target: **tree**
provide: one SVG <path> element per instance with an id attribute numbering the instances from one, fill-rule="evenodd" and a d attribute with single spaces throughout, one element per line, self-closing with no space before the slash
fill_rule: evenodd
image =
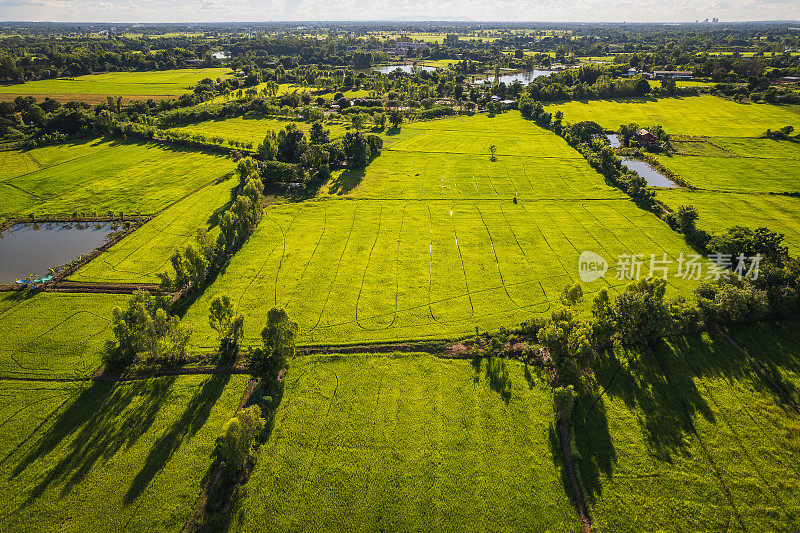
<path id="1" fill-rule="evenodd" d="M 307 146 L 304 133 L 300 130 L 295 123 L 291 123 L 278 133 L 277 140 L 277 153 L 276 158 L 280 161 L 292 163 L 298 163 Z"/>
<path id="2" fill-rule="evenodd" d="M 553 393 L 555 409 L 558 417 L 563 420 L 568 420 L 571 416 L 575 401 L 577 396 L 573 385 L 567 385 L 554 388 Z"/>
<path id="3" fill-rule="evenodd" d="M 496 155 L 497 149 L 496 145 L 492 144 L 491 146 L 490 144 L 489 150 L 491 155 L 490 160 L 493 161 L 493 162 L 497 160 Z"/>
<path id="4" fill-rule="evenodd" d="M 375 126 L 379 129 L 385 129 L 386 123 L 387 118 L 385 113 L 377 113 L 373 116 L 373 120 L 375 124 Z"/>
<path id="5" fill-rule="evenodd" d="M 698 217 L 698 213 L 694 207 L 690 205 L 680 205 L 676 214 L 676 220 L 678 227 L 683 234 L 689 235 L 695 230 L 695 223 Z"/>
<path id="6" fill-rule="evenodd" d="M 344 154 L 347 159 L 349 167 L 357 169 L 366 167 L 370 160 L 372 153 L 369 145 L 366 139 L 359 133 L 349 132 L 344 135 L 342 142 L 342 146 Z"/>
<path id="7" fill-rule="evenodd" d="M 663 278 L 651 279 L 644 278 L 628 285 L 625 292 L 617 296 L 612 307 L 614 321 L 622 338 L 622 342 L 626 344 L 638 344 L 651 343 L 667 333 L 671 325 L 670 315 L 664 300 L 666 288 L 666 282 Z"/>
<path id="8" fill-rule="evenodd" d="M 361 113 L 355 113 L 351 115 L 351 124 L 354 129 L 358 132 L 363 129 L 366 117 Z"/>
<path id="9" fill-rule="evenodd" d="M 258 147 L 257 151 L 260 157 L 264 160 L 274 160 L 278 152 L 278 143 L 276 135 L 274 131 L 268 131 L 263 141 Z"/>
<path id="10" fill-rule="evenodd" d="M 130 363 L 140 354 L 145 354 L 148 359 L 166 358 L 176 360 L 184 359 L 189 338 L 192 330 L 182 325 L 178 316 L 169 316 L 167 312 L 168 306 L 168 298 L 161 296 L 153 296 L 149 293 L 141 290 L 133 293 L 126 308 L 115 307 L 112 312 L 112 330 L 116 338 L 116 343 L 110 340 L 103 359 L 109 366 L 124 366 Z"/>
<path id="11" fill-rule="evenodd" d="M 318 121 L 313 123 L 310 129 L 310 142 L 313 144 L 326 144 L 330 142 L 329 137 L 330 130 L 323 129 L 323 123 Z"/>
<path id="12" fill-rule="evenodd" d="M 220 444 L 220 454 L 225 463 L 228 473 L 232 476 L 239 472 L 245 465 L 247 460 L 250 456 L 257 437 L 265 428 L 266 423 L 262 416 L 261 408 L 257 405 L 253 405 L 241 410 L 226 423 L 224 435 Z"/>
<path id="13" fill-rule="evenodd" d="M 224 356 L 235 355 L 244 332 L 244 315 L 237 312 L 228 295 L 217 295 L 211 300 L 209 311 L 209 324 L 218 334 L 218 338 L 220 342 L 220 353 Z"/>
<path id="14" fill-rule="evenodd" d="M 287 358 L 294 356 L 295 352 L 295 340 L 299 330 L 297 322 L 291 320 L 283 308 L 273 307 L 268 311 L 267 323 L 261 332 L 263 348 L 254 351 L 251 357 L 250 367 L 252 375 L 265 375 L 271 370 L 282 366 Z"/>
<path id="15" fill-rule="evenodd" d="M 389 121 L 394 128 L 398 128 L 403 121 L 403 117 L 402 113 L 398 110 L 392 110 L 389 116 Z"/>
<path id="16" fill-rule="evenodd" d="M 560 381 L 567 384 L 571 383 L 578 384 L 580 380 L 577 362 L 587 357 L 591 352 L 591 345 L 590 341 L 592 333 L 590 323 L 575 319 L 572 309 L 561 307 L 552 312 L 551 316 L 539 331 L 537 335 L 538 340 L 546 347 L 555 365 Z"/>

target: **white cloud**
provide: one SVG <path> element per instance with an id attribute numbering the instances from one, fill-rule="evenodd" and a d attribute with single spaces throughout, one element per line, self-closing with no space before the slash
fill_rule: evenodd
<path id="1" fill-rule="evenodd" d="M 717 17 L 722 21 L 743 20 L 800 20 L 800 0 L 650 0 L 616 2 L 609 0 L 377 0 L 177 0 L 173 2 L 152 0 L 0 0 L 0 20 L 67 21 L 168 22 L 307 20 L 375 20 L 420 18 L 522 21 L 572 21 L 647 22 L 651 21 L 678 22 Z"/>

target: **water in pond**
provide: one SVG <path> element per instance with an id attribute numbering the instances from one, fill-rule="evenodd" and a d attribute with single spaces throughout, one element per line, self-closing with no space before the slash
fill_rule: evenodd
<path id="1" fill-rule="evenodd" d="M 612 148 L 618 148 L 622 145 L 617 134 L 606 134 L 606 136 Z"/>
<path id="2" fill-rule="evenodd" d="M 372 67 L 368 70 L 379 72 L 386 74 L 390 73 L 398 69 L 407 74 L 411 74 L 414 67 L 414 65 L 410 64 L 401 64 L 397 65 L 380 66 Z M 436 70 L 435 67 L 420 65 L 416 65 L 416 69 L 432 72 Z"/>
<path id="3" fill-rule="evenodd" d="M 652 186 L 673 188 L 679 186 L 645 162 L 627 157 L 621 157 L 622 163 L 630 169 L 635 171 L 645 179 L 648 185 Z"/>
<path id="4" fill-rule="evenodd" d="M 556 71 L 542 70 L 532 70 L 530 71 L 525 71 L 512 74 L 501 75 L 498 82 L 502 82 L 506 85 L 510 85 L 516 81 L 520 81 L 523 85 L 527 85 L 534 81 L 538 76 L 549 76 Z M 494 76 L 492 75 L 488 77 L 489 82 L 494 82 Z"/>
<path id="5" fill-rule="evenodd" d="M 47 275 L 48 268 L 55 268 L 70 262 L 81 255 L 92 251 L 105 243 L 109 234 L 118 229 L 116 225 L 104 223 L 20 223 L 0 232 L 0 283 L 12 283 L 17 279 L 27 278 L 29 274 L 36 274 L 38 278 Z"/>

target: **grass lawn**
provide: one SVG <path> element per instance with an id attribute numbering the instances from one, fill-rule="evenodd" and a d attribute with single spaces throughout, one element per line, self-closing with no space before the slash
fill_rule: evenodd
<path id="1" fill-rule="evenodd" d="M 720 338 L 705 334 L 674 338 L 652 350 L 622 353 L 608 359 L 597 375 L 605 393 L 600 403 L 577 409 L 578 444 L 583 485 L 588 491 L 596 531 L 670 531 L 674 530 L 785 531 L 797 529 L 800 506 L 800 469 L 795 465 L 800 446 L 800 420 L 787 410 L 747 363 Z M 760 338 L 764 350 L 771 350 L 782 338 Z M 797 368 L 797 357 L 790 363 Z"/>
<path id="2" fill-rule="evenodd" d="M 0 183 L 19 192 L 8 197 L 0 197 L 0 215 L 92 213 L 105 214 L 109 211 L 129 213 L 153 214 L 235 168 L 232 161 L 220 155 L 212 155 L 196 151 L 152 144 L 95 139 L 39 148 L 23 152 L 16 152 L 10 178 L 4 175 Z M 18 165 L 24 166 L 26 173 L 14 170 Z"/>
<path id="3" fill-rule="evenodd" d="M 693 205 L 699 212 L 698 227 L 712 233 L 720 233 L 735 225 L 754 228 L 763 227 L 785 235 L 785 244 L 789 245 L 792 256 L 800 253 L 800 199 L 781 195 L 726 193 L 707 191 L 694 191 L 675 189 L 663 189 L 658 191 L 657 198 L 674 210 L 683 205 Z"/>
<path id="4" fill-rule="evenodd" d="M 141 227 L 71 275 L 70 280 L 139 283 L 158 283 L 156 273 L 166 271 L 170 257 L 175 250 L 182 247 L 192 239 L 198 229 L 203 228 L 212 231 L 217 227 L 219 214 L 230 204 L 232 190 L 239 184 L 236 178 L 229 178 L 215 184 L 205 187 L 181 200 L 163 211 Z"/>
<path id="5" fill-rule="evenodd" d="M 656 217 L 637 208 L 629 199 L 607 185 L 556 136 L 520 119 L 518 114 L 506 114 L 493 119 L 478 116 L 461 120 L 445 120 L 407 125 L 393 143 L 363 173 L 345 172 L 322 186 L 321 199 L 300 204 L 285 204 L 267 208 L 260 226 L 227 267 L 188 310 L 185 319 L 196 329 L 192 343 L 207 350 L 217 343 L 207 323 L 208 302 L 217 294 L 228 294 L 247 313 L 246 342 L 260 343 L 259 330 L 271 305 L 283 305 L 301 325 L 300 342 L 310 344 L 453 337 L 520 322 L 535 314 L 548 312 L 566 284 L 577 279 L 577 257 L 587 249 L 602 254 L 612 265 L 606 279 L 585 288 L 591 293 L 604 286 L 618 289 L 628 282 L 615 279 L 614 260 L 624 252 L 677 258 L 679 253 L 692 253 L 681 237 Z M 483 148 L 494 141 L 501 147 L 499 161 L 491 163 Z M 688 291 L 690 282 L 671 278 L 672 291 Z"/>
<path id="6" fill-rule="evenodd" d="M 545 375 L 532 368 L 529 373 L 518 362 L 508 361 L 510 392 L 507 401 L 491 387 L 484 368 L 477 373 L 468 360 L 441 360 L 428 355 L 400 355 L 392 356 L 326 356 L 293 358 L 286 378 L 282 401 L 275 414 L 275 426 L 259 452 L 257 465 L 235 517 L 237 531 L 578 531 L 578 517 L 566 494 L 550 445 L 549 429 L 554 419 L 550 389 Z"/>
<path id="7" fill-rule="evenodd" d="M 566 121 L 573 123 L 586 120 L 595 121 L 608 130 L 617 130 L 621 124 L 637 123 L 642 126 L 661 125 L 667 133 L 701 136 L 757 137 L 769 129 L 775 130 L 787 125 L 793 125 L 796 129 L 800 128 L 800 106 L 781 106 L 766 104 L 743 104 L 708 95 L 703 95 L 695 97 L 599 100 L 585 102 L 577 101 L 548 105 L 546 110 L 552 113 L 561 109 Z"/>
<path id="8" fill-rule="evenodd" d="M 212 458 L 215 442 L 238 404 L 248 377 L 214 375 L 157 378 L 116 384 L 99 382 L 90 384 L 0 381 L 0 408 L 5 439 L 0 444 L 0 489 L 5 496 L 0 504 L 0 520 L 4 531 L 181 531 L 190 516 Z"/>
<path id="9" fill-rule="evenodd" d="M 233 73 L 229 68 L 209 68 L 205 69 L 182 69 L 147 72 L 117 72 L 80 76 L 73 78 L 64 78 L 32 81 L 21 84 L 0 86 L 0 95 L 31 95 L 40 98 L 47 96 L 81 100 L 83 96 L 97 95 L 103 98 L 107 95 L 137 97 L 143 100 L 148 98 L 177 96 L 190 91 L 197 82 L 205 78 L 213 79 L 230 77 Z"/>
<path id="10" fill-rule="evenodd" d="M 242 142 L 252 142 L 255 149 L 261 143 L 269 130 L 277 132 L 285 128 L 288 124 L 293 123 L 308 136 L 311 124 L 307 122 L 301 122 L 273 117 L 266 117 L 259 115 L 247 114 L 246 116 L 207 121 L 180 127 L 170 128 L 170 131 L 180 131 L 195 134 L 202 134 L 208 137 L 221 137 Z M 337 124 L 324 124 L 325 128 L 330 130 L 330 135 L 332 139 L 343 135 L 346 129 Z"/>
<path id="11" fill-rule="evenodd" d="M 42 293 L 26 300 L 22 292 L 2 293 L 3 298 L 0 302 L 0 331 L 4 332 L 0 338 L 0 377 L 51 378 L 70 378 L 91 376 L 101 364 L 101 354 L 106 341 L 111 339 L 111 310 L 118 305 L 122 306 L 127 299 L 126 295 Z"/>

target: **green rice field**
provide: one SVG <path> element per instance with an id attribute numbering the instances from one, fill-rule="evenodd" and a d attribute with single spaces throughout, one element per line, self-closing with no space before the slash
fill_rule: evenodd
<path id="1" fill-rule="evenodd" d="M 674 531 L 677 523 L 687 530 L 782 531 L 797 529 L 800 506 L 800 472 L 795 459 L 800 449 L 800 423 L 753 368 L 720 337 L 705 334 L 673 338 L 651 350 L 623 352 L 610 356 L 597 372 L 604 395 L 600 401 L 578 409 L 576 425 L 582 482 L 591 503 L 595 531 Z M 758 335 L 758 358 L 770 360 L 768 354 L 783 347 L 785 336 Z M 783 357 L 778 364 L 789 370 L 798 368 L 797 349 L 788 357 Z"/>
<path id="2" fill-rule="evenodd" d="M 0 86 L 0 95 L 30 95 L 42 98 L 46 96 L 73 98 L 80 100 L 85 96 L 99 95 L 104 99 L 106 95 L 119 96 L 141 97 L 141 99 L 177 96 L 190 91 L 197 82 L 205 78 L 215 79 L 228 77 L 234 73 L 228 68 L 208 68 L 206 69 L 182 69 L 146 72 L 116 72 L 55 79 L 31 81 L 26 83 Z"/>
<path id="3" fill-rule="evenodd" d="M 73 378 L 90 376 L 101 366 L 101 354 L 107 340 L 111 340 L 111 312 L 113 307 L 124 304 L 127 298 L 123 295 L 42 293 L 28 299 L 22 292 L 1 293 L 4 297 L 0 302 L 0 328 L 3 332 L 0 342 L 0 378 Z"/>
<path id="4" fill-rule="evenodd" d="M 800 106 L 738 103 L 709 95 L 682 98 L 598 100 L 586 102 L 574 101 L 546 106 L 548 112 L 563 111 L 566 121 L 573 123 L 586 120 L 592 120 L 609 130 L 617 130 L 621 124 L 636 123 L 643 126 L 659 124 L 669 133 L 700 136 L 757 137 L 769 128 L 775 130 L 787 125 L 800 129 Z"/>
<path id="5" fill-rule="evenodd" d="M 239 509 L 233 512 L 235 531 L 510 531 L 579 531 L 579 521 L 561 483 L 548 436 L 554 417 L 546 375 L 539 370 L 508 361 L 509 394 L 507 400 L 490 386 L 485 367 L 475 370 L 468 360 L 441 360 L 427 355 L 397 355 L 393 356 L 329 356 L 293 358 L 286 379 L 282 401 L 275 414 L 275 425 L 259 452 L 257 465 Z"/>
<path id="6" fill-rule="evenodd" d="M 12 151 L 0 152 L 3 161 L 12 162 L 10 175 L 3 174 L 0 180 L 0 190 L 12 193 L 0 197 L 0 215 L 24 216 L 30 213 L 48 215 L 95 212 L 102 215 L 108 212 L 131 214 L 154 214 L 234 169 L 234 163 L 226 157 L 148 143 L 137 143 L 97 139 L 38 148 L 26 151 Z"/>
<path id="7" fill-rule="evenodd" d="M 655 216 L 641 210 L 618 191 L 610 187 L 559 138 L 512 113 L 489 119 L 484 116 L 404 125 L 404 132 L 361 174 L 346 170 L 322 186 L 320 199 L 299 204 L 276 205 L 266 209 L 261 224 L 227 267 L 188 310 L 185 320 L 194 327 L 193 344 L 208 350 L 217 341 L 206 323 L 209 302 L 216 294 L 229 294 L 248 314 L 247 343 L 258 343 L 260 327 L 270 307 L 281 304 L 301 324 L 300 341 L 306 344 L 363 342 L 461 336 L 474 331 L 518 323 L 532 315 L 549 312 L 564 286 L 577 278 L 577 257 L 585 250 L 597 251 L 613 264 L 621 253 L 664 255 L 674 261 L 680 253 L 692 253 L 681 237 Z M 586 291 L 623 287 L 628 281 L 615 278 L 613 272 Z M 691 291 L 692 282 L 671 278 L 671 290 L 678 293 Z M 489 162 L 487 146 L 497 141 L 498 162 Z"/>
<path id="8" fill-rule="evenodd" d="M 167 208 L 127 237 L 113 245 L 110 249 L 69 276 L 71 280 L 93 282 L 158 283 L 156 273 L 167 271 L 171 254 L 189 242 L 200 228 L 212 231 L 217 227 L 219 214 L 230 204 L 232 191 L 238 183 L 235 178 L 229 178 L 200 189 Z"/>
<path id="9" fill-rule="evenodd" d="M 121 383 L 71 383 L 0 381 L 0 413 L 4 434 L 0 448 L 0 489 L 4 495 L 0 508 L 0 518 L 4 531 L 74 532 L 123 530 L 132 531 L 181 531 L 190 516 L 210 463 L 215 441 L 236 409 L 248 377 L 219 375 L 167 377 Z"/>

